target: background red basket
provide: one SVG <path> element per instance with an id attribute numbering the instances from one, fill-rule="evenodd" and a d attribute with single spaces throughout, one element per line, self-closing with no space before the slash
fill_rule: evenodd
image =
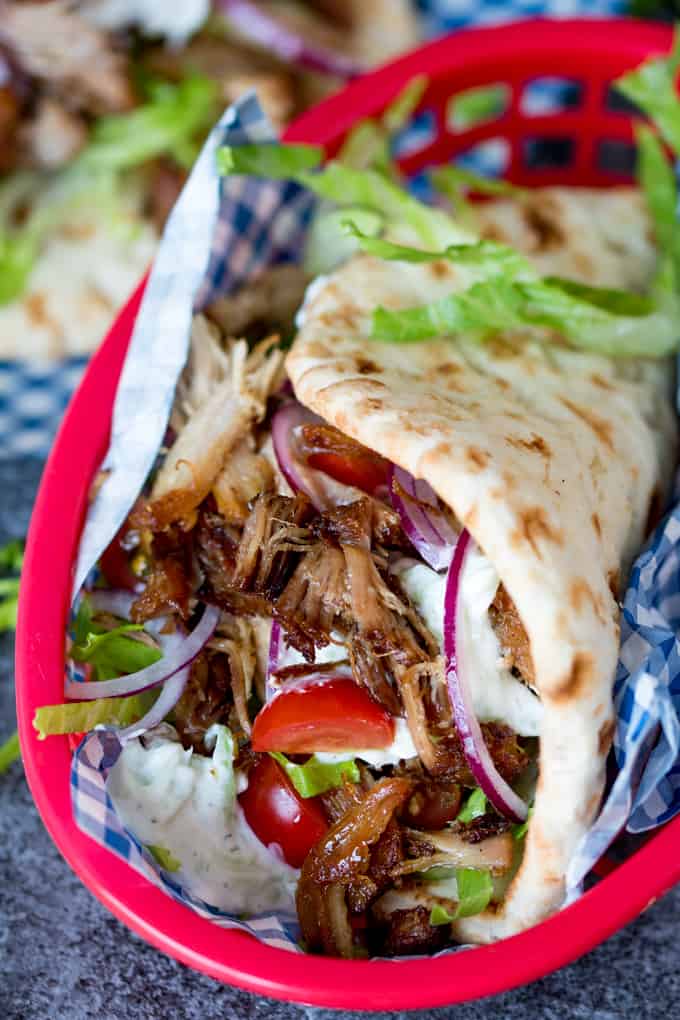
<path id="1" fill-rule="evenodd" d="M 393 963 L 312 958 L 270 948 L 241 933 L 221 930 L 169 898 L 75 828 L 71 812 L 69 782 L 70 753 L 66 737 L 39 742 L 30 723 L 36 706 L 61 700 L 63 679 L 63 637 L 75 555 L 91 480 L 106 450 L 115 389 L 141 296 L 142 284 L 117 320 L 89 368 L 69 408 L 45 470 L 30 529 L 24 567 L 17 634 L 16 675 L 19 728 L 27 778 L 44 821 L 61 852 L 82 880 L 107 907 L 144 938 L 182 961 L 221 980 L 278 998 L 348 1009 L 406 1009 L 455 1003 L 501 991 L 534 979 L 576 958 L 632 919 L 680 879 L 680 819 L 675 820 L 577 902 L 535 928 L 500 943 L 442 958 Z M 610 81 L 649 55 L 669 50 L 670 29 L 631 21 L 536 21 L 468 31 L 440 40 L 360 80 L 303 116 L 288 132 L 287 139 L 324 144 L 330 155 L 356 120 L 379 113 L 413 75 L 425 73 L 431 80 L 420 108 L 429 112 L 434 137 L 403 160 L 404 169 L 411 174 L 496 138 L 505 141 L 508 177 L 517 183 L 609 186 L 628 182 L 632 129 L 629 113 L 611 107 Z M 508 105 L 500 116 L 458 134 L 447 127 L 447 105 L 453 93 L 496 82 L 507 86 Z M 578 102 L 555 114 L 528 115 L 525 99 L 533 81 L 557 76 L 573 83 Z"/>

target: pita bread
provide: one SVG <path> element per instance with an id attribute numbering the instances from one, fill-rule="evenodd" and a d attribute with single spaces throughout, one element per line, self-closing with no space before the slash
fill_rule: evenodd
<path id="1" fill-rule="evenodd" d="M 604 783 L 604 768 L 614 729 L 612 690 L 618 650 L 618 586 L 645 537 L 650 507 L 670 483 L 677 441 L 670 366 L 665 362 L 613 360 L 514 336 L 480 345 L 463 338 L 403 346 L 370 341 L 370 313 L 378 303 L 395 310 L 442 298 L 461 284 L 454 264 L 442 262 L 424 265 L 389 262 L 359 254 L 311 291 L 287 366 L 298 400 L 340 429 L 430 484 L 492 561 L 517 608 L 529 638 L 537 688 L 544 705 L 538 785 L 522 863 L 501 905 L 454 924 L 456 938 L 481 943 L 508 936 L 541 920 L 563 903 L 568 862 L 598 810 Z M 547 204 L 561 240 L 552 251 L 538 244 L 532 219 L 505 202 L 484 209 L 485 229 L 520 245 L 543 269 L 547 265 L 600 284 L 642 284 L 653 263 L 646 222 L 638 199 L 554 190 L 534 199 Z M 620 209 L 623 219 L 616 225 L 612 208 Z"/>
<path id="2" fill-rule="evenodd" d="M 158 243 L 153 226 L 140 220 L 131 224 L 125 233 L 116 234 L 108 223 L 89 216 L 49 239 L 30 277 L 25 291 L 17 300 L 0 307 L 0 357 L 42 360 L 88 354 L 99 345 L 121 307 L 130 295 L 151 262 Z"/>

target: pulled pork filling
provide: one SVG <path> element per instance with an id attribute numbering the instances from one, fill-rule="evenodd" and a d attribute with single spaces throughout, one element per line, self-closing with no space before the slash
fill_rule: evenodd
<path id="1" fill-rule="evenodd" d="M 306 948 L 345 957 L 364 953 L 399 954 L 438 948 L 451 940 L 450 924 L 437 920 L 432 907 L 445 904 L 451 914 L 457 903 L 426 876 L 430 870 L 478 869 L 494 876 L 510 876 L 519 856 L 510 824 L 483 799 L 475 812 L 467 805 L 472 791 L 480 800 L 449 705 L 439 641 L 415 607 L 391 564 L 416 555 L 395 511 L 376 495 L 349 489 L 350 500 L 318 510 L 304 493 L 289 494 L 267 449 L 269 415 L 281 400 L 279 362 L 268 341 L 249 356 L 234 343 L 214 363 L 212 387 L 192 404 L 187 379 L 180 388 L 185 400 L 175 441 L 148 498 L 136 506 L 124 531 L 124 546 L 146 585 L 132 606 L 131 619 L 138 623 L 169 613 L 189 625 L 198 602 L 216 605 L 222 612 L 217 631 L 192 665 L 190 678 L 173 712 L 173 723 L 184 746 L 203 751 L 206 732 L 217 722 L 229 726 L 236 740 L 236 766 L 248 775 L 267 756 L 250 746 L 254 724 L 266 700 L 267 651 L 272 624 L 279 626 L 292 661 L 280 664 L 275 677 L 282 689 L 308 675 L 351 678 L 386 715 L 409 729 L 411 753 L 370 765 L 358 758 L 358 772 L 312 798 L 327 827 L 304 856 L 295 900 Z M 506 667 L 529 685 L 534 680 L 527 638 L 511 598 L 501 584 L 488 613 Z M 501 776 L 512 785 L 526 773 L 534 747 L 500 720 L 481 724 L 486 745 Z M 219 436 L 203 408 L 234 374 L 234 358 L 242 391 L 232 395 L 231 421 L 224 410 Z M 326 424 L 305 436 L 315 449 L 345 457 L 358 445 Z M 194 342 L 209 352 L 219 341 L 205 324 L 194 331 Z M 196 456 L 197 470 L 176 452 L 190 445 Z M 304 764 L 308 756 L 282 748 L 294 762 Z M 230 450 L 248 469 L 234 471 Z M 323 660 L 335 648 L 337 661 Z"/>

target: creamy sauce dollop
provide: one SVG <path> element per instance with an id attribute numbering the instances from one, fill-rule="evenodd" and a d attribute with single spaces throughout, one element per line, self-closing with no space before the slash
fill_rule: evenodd
<path id="1" fill-rule="evenodd" d="M 505 666 L 499 642 L 490 622 L 489 610 L 501 580 L 493 565 L 479 549 L 473 547 L 467 554 L 461 578 L 461 593 L 464 623 L 467 629 L 466 647 L 469 651 L 470 675 L 474 710 L 478 720 L 504 722 L 520 735 L 526 737 L 539 735 L 543 710 L 540 699 Z M 421 562 L 406 561 L 396 567 L 401 584 L 433 635 L 442 647 L 446 574 L 439 574 Z"/>
<path id="2" fill-rule="evenodd" d="M 213 726 L 206 737 L 215 745 L 211 758 L 183 748 L 178 740 L 165 735 L 171 728 L 163 727 L 164 735 L 146 736 L 146 748 L 140 740 L 132 740 L 125 746 L 109 776 L 107 789 L 122 822 L 140 842 L 167 850 L 180 865 L 175 878 L 196 896 L 213 906 L 244 915 L 275 910 L 293 911 L 298 872 L 286 864 L 280 855 L 262 844 L 249 827 L 236 798 L 247 785 L 247 778 L 234 771 L 232 738 L 225 726 Z"/>

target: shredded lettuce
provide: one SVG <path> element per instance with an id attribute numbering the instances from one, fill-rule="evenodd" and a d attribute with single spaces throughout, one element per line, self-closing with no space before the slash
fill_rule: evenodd
<path id="1" fill-rule="evenodd" d="M 615 83 L 616 88 L 627 98 L 637 105 L 655 123 L 664 139 L 671 147 L 676 155 L 680 154 L 680 105 L 675 87 L 675 81 L 680 65 L 680 26 L 676 26 L 671 50 L 667 56 L 650 58 L 635 69 L 621 76 Z"/>
<path id="2" fill-rule="evenodd" d="M 526 835 L 533 810 L 533 804 L 529 807 L 526 820 L 524 822 L 515 824 L 511 828 L 511 832 L 514 839 L 520 842 Z"/>
<path id="3" fill-rule="evenodd" d="M 88 732 L 100 725 L 115 726 L 127 726 L 141 719 L 151 706 L 160 692 L 158 688 L 126 697 L 116 698 L 102 698 L 84 702 L 72 702 L 65 704 L 42 706 L 36 710 L 32 724 L 38 733 L 39 739 L 43 739 L 48 736 L 73 733 Z"/>
<path id="4" fill-rule="evenodd" d="M 250 173 L 266 177 L 293 179 L 347 213 L 344 219 L 336 215 L 325 247 L 332 250 L 333 259 L 316 261 L 313 268 L 322 272 L 336 264 L 337 248 L 345 255 L 352 253 L 344 240 L 336 246 L 331 238 L 339 223 L 361 249 L 383 259 L 420 263 L 446 259 L 467 270 L 466 288 L 423 306 L 392 311 L 378 306 L 373 312 L 372 339 L 408 343 L 461 334 L 478 341 L 509 330 L 529 332 L 539 339 L 548 339 L 555 331 L 580 350 L 616 357 L 661 357 L 676 351 L 680 343 L 680 301 L 676 284 L 680 259 L 671 200 L 675 191 L 657 145 L 643 134 L 642 171 L 646 176 L 655 220 L 665 219 L 667 225 L 661 236 L 661 246 L 672 251 L 661 260 L 660 270 L 649 297 L 607 288 L 596 288 L 553 277 L 541 278 L 522 255 L 509 246 L 483 241 L 441 209 L 422 204 L 377 169 L 358 169 L 334 160 L 319 168 L 324 153 L 317 147 L 267 144 L 220 149 L 217 163 L 224 173 Z M 397 243 L 364 228 L 356 219 L 356 208 L 381 216 L 386 234 L 415 241 L 417 247 Z M 437 170 L 439 183 L 477 185 L 479 179 L 455 167 Z M 486 182 L 482 187 L 497 193 L 508 189 L 503 182 Z"/>
<path id="5" fill-rule="evenodd" d="M 172 873 L 179 871 L 181 867 L 181 861 L 172 854 L 170 850 L 162 846 L 153 844 L 146 844 L 147 848 L 163 870 Z"/>
<path id="6" fill-rule="evenodd" d="M 455 164 L 432 168 L 428 175 L 436 190 L 450 201 L 457 217 L 473 227 L 477 218 L 474 204 L 468 201 L 467 193 L 470 192 L 497 197 L 507 196 L 522 199 L 528 194 L 528 190 L 514 185 L 500 178 L 487 178 Z"/>
<path id="7" fill-rule="evenodd" d="M 430 172 L 430 177 L 436 188 L 445 194 L 453 195 L 467 190 L 489 195 L 500 196 L 525 197 L 529 194 L 529 190 L 512 184 L 502 178 L 488 178 L 455 164 L 451 164 L 434 168 Z"/>
<path id="8" fill-rule="evenodd" d="M 395 311 L 378 307 L 373 313 L 372 339 L 404 343 L 460 333 L 481 339 L 508 329 L 554 329 L 563 334 L 574 346 L 616 356 L 659 356 L 676 350 L 679 342 L 678 311 L 673 302 L 664 307 L 662 301 L 624 291 L 592 287 L 557 277 L 539 278 L 525 258 L 509 246 L 489 241 L 466 245 L 450 245 L 440 251 L 429 251 L 397 244 L 382 238 L 366 236 L 348 217 L 345 228 L 357 239 L 362 249 L 384 259 L 421 263 L 443 260 L 473 268 L 479 279 L 467 289 L 426 305 Z"/>
<path id="9" fill-rule="evenodd" d="M 68 654 L 75 662 L 90 663 L 93 667 L 95 680 L 111 679 L 143 669 L 162 657 L 160 650 L 127 635 L 145 630 L 141 625 L 126 623 L 112 629 L 107 629 L 93 620 L 90 603 L 87 597 L 83 597 L 72 625 L 73 643 Z"/>
<path id="10" fill-rule="evenodd" d="M 481 788 L 477 787 L 471 792 L 462 808 L 456 818 L 456 822 L 468 823 L 479 817 L 483 816 L 487 810 L 487 798 Z"/>
<path id="11" fill-rule="evenodd" d="M 356 253 L 359 247 L 358 239 L 348 230 L 347 223 L 351 222 L 353 227 L 364 236 L 377 236 L 384 224 L 384 217 L 369 210 L 357 208 L 347 210 L 333 209 L 320 211 L 314 217 L 310 225 L 305 243 L 304 268 L 311 277 L 326 274 Z"/>
<path id="12" fill-rule="evenodd" d="M 445 211 L 424 205 L 378 171 L 370 169 L 358 170 L 333 160 L 314 172 L 310 167 L 312 157 L 308 150 L 313 149 L 321 161 L 322 154 L 316 147 L 266 144 L 233 147 L 222 147 L 217 154 L 218 167 L 221 173 L 245 173 L 276 179 L 292 179 L 303 185 L 320 197 L 341 207 L 361 207 L 381 215 L 389 222 L 409 227 L 422 243 L 437 246 L 473 243 L 478 239 L 457 225 Z"/>
<path id="13" fill-rule="evenodd" d="M 77 662 L 89 663 L 93 666 L 96 680 L 105 680 L 136 672 L 152 664 L 162 657 L 160 650 L 127 636 L 132 633 L 144 631 L 142 625 L 126 624 L 108 631 L 90 631 L 82 642 L 73 644 L 69 654 Z"/>
<path id="14" fill-rule="evenodd" d="M 448 924 L 457 919 L 475 915 L 482 912 L 489 904 L 493 891 L 493 882 L 489 871 L 466 868 L 458 868 L 456 872 L 457 896 L 457 905 L 452 914 L 443 905 L 437 904 L 432 908 L 430 916 L 430 925 L 435 926 Z"/>
<path id="15" fill-rule="evenodd" d="M 319 166 L 324 156 L 324 149 L 320 146 L 302 143 L 298 144 L 281 144 L 273 142 L 244 144 L 234 147 L 224 146 L 217 151 L 217 163 L 220 174 L 241 174 L 280 179 L 295 179 L 306 172 Z"/>
<path id="16" fill-rule="evenodd" d="M 7 770 L 13 763 L 21 757 L 20 745 L 19 744 L 18 732 L 15 731 L 9 738 L 0 745 L 0 774 Z"/>
<path id="17" fill-rule="evenodd" d="M 462 131 L 502 113 L 506 105 L 509 92 L 508 87 L 500 84 L 474 87 L 460 92 L 451 99 L 449 108 L 450 112 L 449 119 L 451 125 L 454 129 Z"/>
<path id="18" fill-rule="evenodd" d="M 525 258 L 509 246 L 488 240 L 481 240 L 474 243 L 460 244 L 452 244 L 439 251 L 424 250 L 392 242 L 384 238 L 365 233 L 353 218 L 353 214 L 347 210 L 342 221 L 347 232 L 356 239 L 361 249 L 382 259 L 415 263 L 426 263 L 443 260 L 454 262 L 458 265 L 472 267 L 484 276 L 504 273 L 523 274 L 531 274 L 530 266 Z"/>
<path id="19" fill-rule="evenodd" d="M 299 794 L 305 799 L 325 792 L 341 785 L 344 779 L 354 782 L 359 782 L 360 778 L 358 767 L 355 761 L 351 759 L 336 763 L 327 763 L 321 761 L 314 755 L 301 765 L 296 764 L 288 760 L 285 755 L 279 752 L 269 752 L 284 770 Z"/>
<path id="20" fill-rule="evenodd" d="M 398 181 L 401 175 L 391 153 L 391 147 L 394 136 L 405 127 L 420 102 L 429 82 L 426 76 L 414 77 L 386 108 L 380 118 L 365 118 L 350 130 L 338 154 L 338 161 L 344 165 L 358 169 L 374 169 Z"/>
<path id="21" fill-rule="evenodd" d="M 651 299 L 621 291 L 593 288 L 556 278 L 510 281 L 504 276 L 493 276 L 472 285 L 469 289 L 428 304 L 398 311 L 378 307 L 373 314 L 372 338 L 402 343 L 422 341 L 434 337 L 464 333 L 479 340 L 506 330 L 531 328 L 557 330 L 575 347 L 609 356 L 624 357 L 660 357 L 677 350 L 680 339 L 680 320 L 675 301 L 655 304 Z"/>

